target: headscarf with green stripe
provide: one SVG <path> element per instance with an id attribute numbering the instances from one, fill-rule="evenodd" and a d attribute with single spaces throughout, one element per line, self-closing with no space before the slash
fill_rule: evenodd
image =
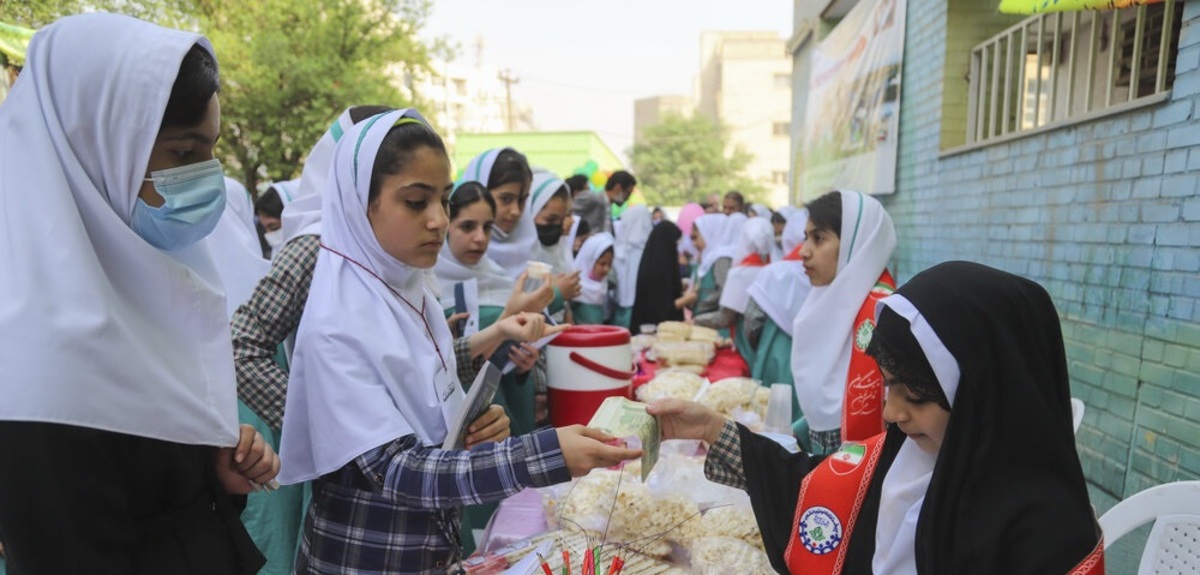
<path id="1" fill-rule="evenodd" d="M 830 431 L 841 425 L 845 384 L 855 338 L 852 332 L 859 310 L 884 271 L 898 241 L 892 219 L 878 200 L 858 191 L 838 190 L 841 202 L 842 213 L 837 272 L 831 284 L 812 288 L 793 321 L 792 371 L 798 400 L 811 430 Z"/>
<path id="2" fill-rule="evenodd" d="M 281 196 L 285 203 L 281 218 L 284 244 L 302 235 L 321 235 L 321 220 L 322 198 L 329 185 L 329 174 L 335 145 L 354 124 L 354 111 L 362 115 L 360 121 L 375 115 L 374 110 L 385 111 L 384 106 L 353 106 L 344 110 L 309 152 L 296 187 L 291 189 L 293 197 L 285 199 Z M 402 109 L 402 116 L 429 124 L 414 108 Z"/>
<path id="3" fill-rule="evenodd" d="M 493 229 L 493 239 L 488 250 L 488 256 L 509 272 L 512 277 L 517 277 L 524 268 L 525 262 L 531 260 L 540 261 L 551 265 L 555 273 L 561 273 L 569 271 L 570 264 L 564 256 L 563 251 L 556 246 L 545 247 L 539 243 L 534 219 L 559 189 L 565 186 L 565 182 L 556 175 L 543 169 L 534 169 L 529 196 L 526 201 L 525 209 L 512 232 L 508 234 L 497 234 Z"/>

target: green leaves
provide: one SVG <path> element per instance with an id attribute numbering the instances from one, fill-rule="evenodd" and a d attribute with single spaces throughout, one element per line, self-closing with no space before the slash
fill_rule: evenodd
<path id="1" fill-rule="evenodd" d="M 211 0 L 202 6 L 201 21 L 213 24 L 205 27 L 221 61 L 225 88 L 222 94 L 223 159 L 252 190 L 260 178 L 278 181 L 298 177 L 304 156 L 342 109 L 354 105 L 378 104 L 400 108 L 411 103 L 399 88 L 405 72 L 428 73 L 429 64 L 428 48 L 415 36 L 430 7 L 424 0 L 262 0 L 250 3 L 227 0 Z"/>
<path id="2" fill-rule="evenodd" d="M 244 182 L 253 193 L 260 180 L 282 181 L 299 176 L 304 156 L 342 110 L 350 106 L 375 104 L 402 107 L 412 104 L 413 92 L 401 90 L 407 75 L 424 76 L 433 73 L 429 65 L 430 48 L 417 35 L 430 13 L 430 0 L 129 0 L 0 0 L 0 21 L 37 28 L 62 16 L 89 10 L 103 10 L 134 16 L 166 26 L 198 31 L 211 40 L 221 66 L 222 139 L 216 150 L 229 175 Z"/>
<path id="3" fill-rule="evenodd" d="M 765 188 L 747 176 L 744 171 L 754 157 L 741 146 L 729 146 L 728 130 L 706 118 L 695 114 L 690 117 L 667 115 L 661 123 L 645 129 L 643 140 L 634 145 L 630 152 L 631 162 L 639 179 L 639 186 L 651 204 L 678 205 L 692 201 L 700 201 L 710 193 L 723 194 L 730 190 L 739 190 L 750 199 L 765 194 Z"/>

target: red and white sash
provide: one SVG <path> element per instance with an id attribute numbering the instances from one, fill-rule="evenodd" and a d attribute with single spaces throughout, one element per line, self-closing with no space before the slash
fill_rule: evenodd
<path id="1" fill-rule="evenodd" d="M 793 532 L 785 552 L 785 560 L 791 573 L 811 575 L 840 573 L 844 565 L 851 536 L 883 449 L 885 434 L 881 433 L 861 443 L 849 443 L 823 461 L 803 479 L 800 489 L 798 503 L 793 523 Z"/>
<path id="2" fill-rule="evenodd" d="M 868 295 L 855 320 L 851 336 L 853 341 L 844 397 L 841 432 L 843 442 L 863 441 L 884 432 L 883 409 L 884 388 L 882 376 L 876 363 L 866 352 L 875 326 L 875 312 L 877 302 L 895 291 L 895 281 L 888 271 L 884 270 L 874 287 Z"/>
<path id="3" fill-rule="evenodd" d="M 804 478 L 801 485 L 792 530 L 784 557 L 790 573 L 798 575 L 834 575 L 842 573 L 846 560 L 849 543 L 883 450 L 886 434 L 881 433 L 860 443 L 847 443 L 838 451 L 824 460 Z M 1102 538 L 1090 554 L 1066 575 L 1105 575 Z"/>

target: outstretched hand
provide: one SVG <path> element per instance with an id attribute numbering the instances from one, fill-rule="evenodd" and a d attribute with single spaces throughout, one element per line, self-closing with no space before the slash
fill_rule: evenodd
<path id="1" fill-rule="evenodd" d="M 719 413 L 699 403 L 675 398 L 665 398 L 651 402 L 646 410 L 647 413 L 657 417 L 662 434 L 662 439 L 701 439 L 711 444 L 716 442 L 727 419 Z"/>
<path id="2" fill-rule="evenodd" d="M 554 277 L 554 282 L 564 300 L 572 300 L 579 296 L 582 290 L 580 279 L 580 271 L 578 270 L 569 273 L 559 274 Z"/>
<path id="3" fill-rule="evenodd" d="M 569 471 L 572 477 L 584 476 L 593 469 L 611 467 L 623 461 L 642 457 L 642 451 L 609 445 L 615 438 L 599 430 L 579 425 L 574 425 L 556 429 L 560 446 Z"/>
<path id="4" fill-rule="evenodd" d="M 551 282 L 545 282 L 537 289 L 528 293 L 524 293 L 524 284 L 528 276 L 528 271 L 523 271 L 518 277 L 507 301 L 502 316 L 505 317 L 523 312 L 540 312 L 550 305 L 554 298 L 554 289 Z"/>
<path id="5" fill-rule="evenodd" d="M 496 324 L 504 339 L 519 341 L 535 341 L 547 336 L 562 332 L 569 328 L 570 324 L 563 324 L 547 327 L 545 317 L 540 313 L 523 312 L 500 320 Z"/>

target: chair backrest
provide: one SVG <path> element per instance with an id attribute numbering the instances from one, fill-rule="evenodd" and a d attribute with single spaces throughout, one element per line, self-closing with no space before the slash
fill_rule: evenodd
<path id="1" fill-rule="evenodd" d="M 1077 432 L 1082 422 L 1085 409 L 1085 405 L 1083 401 L 1074 397 L 1070 397 L 1070 403 L 1072 412 L 1073 430 Z"/>
<path id="2" fill-rule="evenodd" d="M 1163 574 L 1200 574 L 1200 481 L 1180 481 L 1150 488 L 1126 498 L 1100 517 L 1099 522 L 1104 534 L 1106 548 L 1126 534 L 1147 522 L 1155 521 L 1147 540 L 1138 571 L 1138 575 Z"/>

